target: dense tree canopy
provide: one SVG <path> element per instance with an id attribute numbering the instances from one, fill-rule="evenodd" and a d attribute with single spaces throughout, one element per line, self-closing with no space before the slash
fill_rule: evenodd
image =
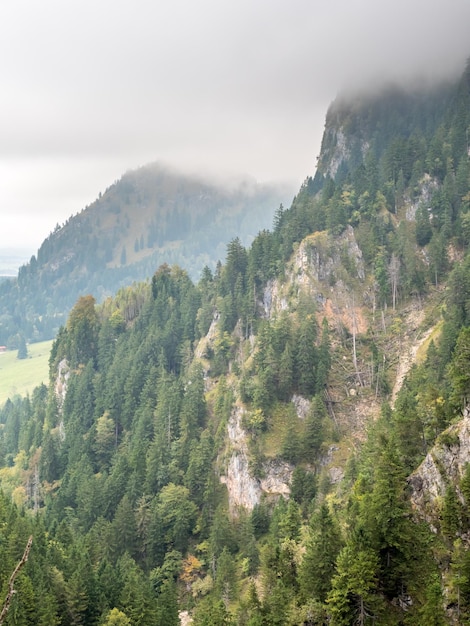
<path id="1" fill-rule="evenodd" d="M 160 264 L 150 282 L 123 289 L 99 306 L 92 295 L 80 296 L 57 335 L 50 357 L 50 385 L 38 387 L 29 397 L 9 399 L 0 410 L 0 588 L 5 598 L 8 581 L 30 535 L 34 537 L 30 557 L 20 573 L 6 625 L 178 625 L 178 610 L 189 610 L 196 624 L 251 626 L 334 624 L 441 624 L 470 615 L 469 552 L 467 543 L 469 470 L 465 467 L 460 481 L 448 478 L 439 506 L 436 535 L 420 522 L 410 504 L 408 478 L 437 440 L 453 446 L 447 427 L 460 417 L 470 392 L 469 176 L 466 132 L 470 124 L 468 70 L 458 87 L 412 98 L 400 90 L 348 105 L 340 99 L 329 111 L 323 149 L 316 177 L 305 181 L 290 208 L 276 211 L 272 232 L 264 229 L 247 248 L 237 236 L 227 244 L 225 265 L 205 269 L 197 286 L 178 265 Z M 429 300 L 437 304 L 427 310 L 434 331 L 421 362 L 412 368 L 392 406 L 388 401 L 397 366 L 393 356 L 404 337 L 403 307 Z M 274 467 L 290 476 L 290 497 L 261 497 L 253 508 L 236 510 L 228 499 L 229 464 L 241 472 L 245 461 L 256 488 Z M 352 429 L 357 396 L 363 404 L 383 402 L 382 414 L 358 433 Z M 22 285 L 41 278 L 37 266 L 52 256 L 56 238 L 51 237 L 18 279 Z M 127 256 L 159 241 L 157 223 L 151 223 L 144 239 L 139 233 L 125 249 Z M 170 237 L 189 228 L 178 208 L 163 225 Z M 346 466 L 340 483 L 330 464 L 334 454 Z M 21 349 L 13 320 L 2 315 L 1 322 Z M 316 292 L 307 284 L 305 266 L 309 264 L 319 286 Z M 330 296 L 337 289 L 343 310 L 333 311 Z M 338 153 L 338 132 L 346 136 L 347 151 Z M 370 330 L 362 331 L 356 317 L 360 308 Z M 106 251 L 95 251 L 96 262 L 106 263 Z M 130 199 L 135 189 L 120 185 L 119 190 Z M 270 307 L 275 288 L 280 293 L 276 307 Z M 91 231 L 85 238 L 94 249 Z M 12 297 L 12 286 L 1 286 Z"/>

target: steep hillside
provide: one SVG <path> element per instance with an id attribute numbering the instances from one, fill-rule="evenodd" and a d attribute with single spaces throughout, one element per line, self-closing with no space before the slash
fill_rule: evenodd
<path id="1" fill-rule="evenodd" d="M 176 263 L 187 270 L 193 279 L 197 279 L 206 265 L 214 270 L 217 262 L 223 258 L 226 242 L 237 235 L 244 245 L 250 243 L 258 231 L 271 225 L 274 212 L 280 204 L 291 198 L 294 192 L 284 186 L 260 185 L 246 180 L 232 185 L 216 184 L 166 169 L 156 163 L 127 173 L 107 189 L 95 202 L 54 230 L 27 264 L 20 268 L 18 280 L 0 284 L 0 343 L 15 347 L 19 333 L 34 341 L 53 337 L 80 294 L 92 293 L 99 302 L 116 292 L 119 287 L 149 278 L 161 263 Z"/>
<path id="2" fill-rule="evenodd" d="M 237 237 L 228 243 L 225 264 L 212 272 L 207 267 L 196 285 L 179 266 L 160 265 L 149 282 L 123 289 L 99 306 L 91 296 L 79 298 L 51 348 L 49 388 L 40 387 L 27 400 L 8 401 L 0 412 L 0 479 L 4 493 L 25 511 L 23 518 L 5 499 L 0 510 L 9 557 L 0 574 L 4 586 L 31 533 L 35 538 L 12 622 L 36 611 L 44 624 L 179 624 L 179 611 L 195 625 L 290 626 L 374 624 L 423 626 L 465 623 L 470 617 L 468 417 L 461 418 L 470 396 L 470 170 L 467 131 L 470 126 L 470 65 L 458 84 L 438 90 L 415 125 L 420 109 L 404 94 L 396 99 L 387 94 L 341 102 L 341 115 L 327 118 L 324 147 L 341 127 L 346 148 L 357 140 L 362 147 L 352 160 L 342 147 L 342 164 L 335 167 L 339 152 L 322 155 L 319 176 L 307 179 L 289 208 L 276 211 L 273 231 L 261 231 L 248 248 Z M 417 153 L 410 159 L 414 128 L 419 136 Z"/>

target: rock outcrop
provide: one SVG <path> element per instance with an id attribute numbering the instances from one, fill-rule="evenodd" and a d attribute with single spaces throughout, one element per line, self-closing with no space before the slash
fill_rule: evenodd
<path id="1" fill-rule="evenodd" d="M 278 281 L 270 281 L 265 288 L 261 305 L 265 318 L 270 319 L 295 304 L 295 294 L 301 291 L 308 293 L 315 301 L 321 315 L 332 315 L 338 317 L 347 327 L 351 325 L 351 312 L 354 301 L 353 293 L 360 286 L 359 291 L 366 292 L 364 264 L 361 251 L 356 241 L 353 228 L 349 225 L 340 236 L 334 237 L 326 232 L 317 232 L 307 237 L 301 242 L 293 256 L 292 264 L 286 272 L 286 280 L 282 283 Z M 361 316 L 357 306 L 355 315 L 357 324 Z"/>
<path id="2" fill-rule="evenodd" d="M 61 413 L 63 405 L 67 391 L 67 386 L 70 375 L 70 368 L 67 359 L 63 358 L 59 363 L 57 369 L 57 374 L 54 387 L 55 395 L 56 395 L 59 412 Z"/>
<path id="3" fill-rule="evenodd" d="M 448 484 L 456 489 L 459 498 L 464 501 L 459 486 L 467 465 L 470 461 L 470 408 L 467 407 L 462 420 L 446 429 L 439 437 L 436 444 L 426 456 L 423 462 L 409 478 L 409 483 L 411 490 L 410 498 L 413 506 L 418 515 L 429 523 L 434 530 L 439 513 L 439 501 L 445 494 Z"/>
<path id="4" fill-rule="evenodd" d="M 282 496 L 289 497 L 291 480 L 293 468 L 288 463 L 277 460 L 267 460 L 262 467 L 262 478 L 255 478 L 250 471 L 248 440 L 248 436 L 242 425 L 244 410 L 241 406 L 234 406 L 228 425 L 229 455 L 225 475 L 221 476 L 221 480 L 227 486 L 230 513 L 235 514 L 238 508 L 244 508 L 251 511 L 260 501 L 263 495 L 273 498 Z"/>

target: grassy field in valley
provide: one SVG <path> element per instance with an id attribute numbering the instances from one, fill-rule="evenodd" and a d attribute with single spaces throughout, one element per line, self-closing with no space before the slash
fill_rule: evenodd
<path id="1" fill-rule="evenodd" d="M 8 398 L 12 398 L 16 395 L 25 395 L 32 392 L 34 388 L 42 383 L 48 383 L 48 364 L 49 356 L 53 340 L 49 341 L 31 344 L 27 346 L 28 350 L 28 358 L 21 360 L 17 359 L 17 350 L 8 351 L 0 354 L 0 406 L 2 406 Z"/>

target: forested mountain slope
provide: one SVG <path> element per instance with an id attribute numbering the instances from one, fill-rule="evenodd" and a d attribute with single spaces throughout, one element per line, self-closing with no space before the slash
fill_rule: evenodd
<path id="1" fill-rule="evenodd" d="M 151 164 L 125 174 L 105 191 L 95 202 L 53 230 L 29 262 L 20 268 L 17 280 L 6 281 L 0 285 L 0 344 L 16 347 L 19 333 L 34 341 L 53 338 L 79 295 L 92 293 L 99 302 L 116 292 L 119 287 L 151 278 L 157 266 L 165 262 L 178 264 L 189 272 L 193 280 L 198 279 L 205 264 L 214 270 L 218 261 L 222 260 L 227 240 L 237 235 L 246 246 L 259 230 L 271 226 L 273 213 L 281 203 L 291 199 L 294 193 L 284 185 L 263 185 L 247 180 L 231 184 L 213 183 L 173 171 L 156 164 Z"/>
<path id="2" fill-rule="evenodd" d="M 9 401 L 0 412 L 1 507 L 3 559 L 0 572 L 3 591 L 31 533 L 34 547 L 21 575 L 8 618 L 8 624 L 179 624 L 178 611 L 187 611 L 195 625 L 254 625 L 459 624 L 470 620 L 469 483 L 467 422 L 461 420 L 470 394 L 470 170 L 467 131 L 470 126 L 470 65 L 458 84 L 428 92 L 422 120 L 416 94 L 355 99 L 331 105 L 318 174 L 305 182 L 288 210 L 278 209 L 272 231 L 261 231 L 248 249 L 237 238 L 228 243 L 225 262 L 214 274 L 207 267 L 196 285 L 179 266 L 160 265 L 150 282 L 123 289 L 98 307 L 92 296 L 81 296 L 57 337 L 50 357 L 50 385 L 38 388 L 29 399 Z M 408 358 L 406 379 L 396 386 L 402 356 Z M 426 484 L 433 497 L 419 498 Z"/>

